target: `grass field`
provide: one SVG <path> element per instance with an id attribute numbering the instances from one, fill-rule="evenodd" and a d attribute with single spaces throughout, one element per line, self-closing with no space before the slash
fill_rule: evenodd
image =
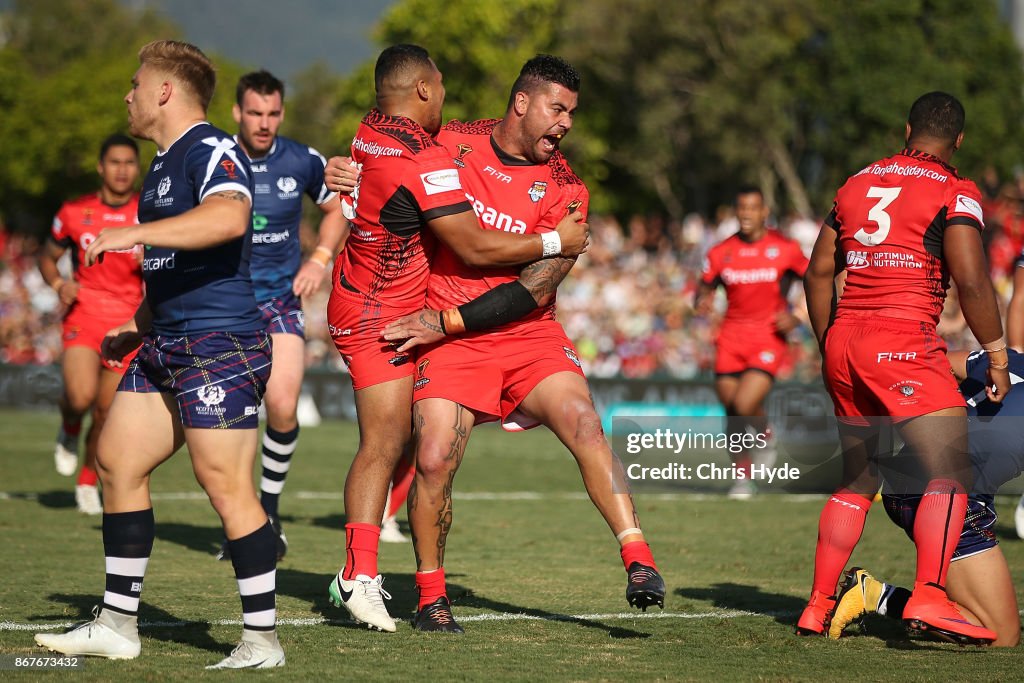
<path id="1" fill-rule="evenodd" d="M 665 611 L 632 612 L 624 600 L 625 577 L 613 538 L 585 496 L 573 459 L 542 429 L 513 436 L 488 427 L 476 431 L 456 483 L 455 521 L 445 561 L 456 615 L 467 630 L 464 637 L 414 633 L 405 622 L 396 634 L 371 633 L 346 621 L 344 611 L 329 606 L 326 587 L 343 558 L 342 484 L 357 441 L 353 424 L 331 423 L 303 431 L 280 509 L 291 549 L 278 569 L 280 637 L 288 656 L 287 667 L 261 674 L 279 680 L 717 680 L 1012 680 L 1022 676 L 1019 650 L 983 650 L 909 639 L 894 622 L 869 621 L 868 631 L 836 642 L 794 637 L 792 627 L 806 599 L 821 497 L 767 496 L 743 502 L 681 494 L 637 495 L 638 510 L 669 589 Z M 51 452 L 57 414 L 0 411 L 0 578 L 0 655 L 42 655 L 31 634 L 83 619 L 101 598 L 104 580 L 100 520 L 75 512 L 71 480 L 54 473 Z M 181 452 L 153 476 L 157 537 L 140 610 L 144 654 L 129 663 L 90 659 L 83 670 L 54 675 L 78 681 L 190 679 L 219 674 L 201 669 L 228 653 L 240 634 L 240 606 L 230 565 L 212 559 L 222 535 L 214 513 L 192 477 L 186 453 Z M 913 546 L 876 505 L 853 561 L 905 585 L 913 579 Z M 391 594 L 390 613 L 407 617 L 414 606 L 412 550 L 406 545 L 383 545 L 380 566 Z M 1012 530 L 1012 498 L 1000 498 L 999 534 L 1018 585 L 1024 585 L 1024 547 Z M 1 678 L 38 678 L 42 672 L 7 672 Z"/>

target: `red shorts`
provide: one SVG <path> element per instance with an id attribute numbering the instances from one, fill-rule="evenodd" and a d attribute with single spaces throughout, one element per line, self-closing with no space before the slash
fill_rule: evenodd
<path id="1" fill-rule="evenodd" d="M 103 358 L 101 352 L 101 344 L 106 335 L 110 330 L 127 322 L 134 314 L 134 310 L 126 315 L 118 315 L 112 316 L 107 313 L 98 313 L 85 307 L 80 303 L 75 303 L 64 316 L 62 327 L 62 340 L 64 349 L 75 346 L 83 346 L 92 349 L 99 355 L 104 368 L 117 373 L 123 375 L 136 354 L 137 350 L 123 357 L 120 368 Z"/>
<path id="2" fill-rule="evenodd" d="M 748 370 L 760 370 L 774 377 L 778 372 L 787 352 L 786 340 L 773 332 L 751 327 L 723 326 L 720 331 L 716 340 L 716 350 L 715 373 L 719 375 L 727 375 L 740 374 Z"/>
<path id="3" fill-rule="evenodd" d="M 379 306 L 367 306 L 364 295 L 345 292 L 339 293 L 339 287 L 334 287 L 328 305 L 328 328 L 337 349 L 348 367 L 355 391 L 380 383 L 412 376 L 414 372 L 413 357 L 409 352 L 397 353 L 394 345 L 382 339 L 382 331 L 388 324 L 404 316 L 423 310 L 418 305 L 412 308 L 386 308 Z"/>
<path id="4" fill-rule="evenodd" d="M 478 423 L 494 421 L 500 418 L 505 428 L 513 431 L 535 427 L 538 423 L 515 411 L 528 394 L 544 379 L 558 372 L 572 372 L 584 377 L 576 350 L 557 321 L 543 320 L 518 326 L 512 331 L 472 333 L 444 341 L 421 352 L 416 368 L 416 381 L 414 387 L 414 401 L 430 398 L 442 398 L 458 403 L 476 412 Z"/>
<path id="5" fill-rule="evenodd" d="M 952 407 L 965 407 L 965 403 L 945 354 L 946 345 L 930 323 L 875 317 L 837 320 L 829 330 L 826 340 L 824 360 L 825 383 L 834 403 L 836 417 L 840 418 L 873 417 L 912 418 Z M 842 420 L 859 425 L 862 420 Z"/>

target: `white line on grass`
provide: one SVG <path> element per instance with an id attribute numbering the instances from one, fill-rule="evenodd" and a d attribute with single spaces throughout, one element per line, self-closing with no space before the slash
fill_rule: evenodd
<path id="1" fill-rule="evenodd" d="M 618 613 L 567 615 L 559 614 L 537 615 L 522 613 L 500 613 L 494 612 L 459 616 L 458 620 L 463 623 L 480 622 L 537 621 L 570 622 L 578 622 L 604 620 L 669 619 L 729 619 L 747 616 L 776 617 L 796 617 L 798 613 L 759 613 L 736 610 L 695 613 L 657 612 Z M 240 620 L 225 620 L 199 621 L 179 621 L 139 622 L 139 628 L 179 628 L 198 625 L 239 626 L 244 623 Z M 4 621 L 0 623 L 0 631 L 48 631 L 70 627 L 83 622 L 35 623 L 27 623 Z M 278 626 L 310 627 L 326 624 L 332 625 L 351 624 L 350 620 L 328 619 L 321 617 L 312 618 L 284 618 L 276 620 Z"/>
<path id="2" fill-rule="evenodd" d="M 511 491 L 507 492 L 455 492 L 452 497 L 457 500 L 470 501 L 504 501 L 571 500 L 589 500 L 586 491 L 557 492 Z M 648 500 L 678 500 L 697 501 L 725 500 L 725 492 L 717 494 L 681 492 L 677 493 L 640 493 L 633 493 L 636 497 Z M 153 500 L 164 501 L 208 501 L 207 495 L 201 491 L 190 491 L 186 492 L 155 492 L 150 495 Z M 308 500 L 343 500 L 343 492 L 296 491 L 290 494 L 299 499 Z M 769 499 L 787 502 L 823 501 L 826 494 L 771 494 Z M 0 492 L 0 501 L 28 500 L 37 501 L 40 495 L 33 492 Z"/>

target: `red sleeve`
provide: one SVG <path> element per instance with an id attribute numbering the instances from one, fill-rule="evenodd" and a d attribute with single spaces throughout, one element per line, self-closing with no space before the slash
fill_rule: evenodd
<path id="1" fill-rule="evenodd" d="M 69 213 L 66 205 L 62 205 L 58 212 L 54 217 L 51 228 L 51 237 L 57 243 L 63 246 L 69 246 L 72 240 L 68 232 L 67 227 L 69 220 Z"/>
<path id="2" fill-rule="evenodd" d="M 803 277 L 809 264 L 808 259 L 804 256 L 803 252 L 798 243 L 792 240 L 787 240 L 790 251 L 790 263 L 789 270 L 794 273 L 797 277 Z"/>
<path id="3" fill-rule="evenodd" d="M 974 226 L 981 230 L 984 226 L 981 192 L 971 180 L 962 179 L 950 185 L 945 197 L 946 215 L 946 225 L 953 225 L 961 224 Z"/>
<path id="4" fill-rule="evenodd" d="M 710 250 L 703 260 L 703 265 L 701 283 L 710 286 L 717 286 L 718 280 L 720 276 L 720 266 L 718 257 L 719 249 L 716 247 Z"/>
<path id="5" fill-rule="evenodd" d="M 450 155 L 443 146 L 431 147 L 416 155 L 405 176 L 402 185 L 410 192 L 426 221 L 442 216 L 463 212 L 471 209 L 462 186 L 458 170 L 455 166 Z"/>
<path id="6" fill-rule="evenodd" d="M 587 218 L 589 207 L 589 191 L 584 184 L 568 184 L 560 186 L 560 193 L 558 199 L 538 222 L 535 231 L 542 233 L 554 230 L 564 217 L 578 210 L 583 213 L 584 222 Z"/>

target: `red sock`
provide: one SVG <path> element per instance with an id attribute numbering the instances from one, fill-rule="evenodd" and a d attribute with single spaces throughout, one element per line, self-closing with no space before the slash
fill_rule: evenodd
<path id="1" fill-rule="evenodd" d="M 751 458 L 745 452 L 734 459 L 734 463 L 739 471 L 743 472 L 745 479 L 750 479 L 750 474 Z"/>
<path id="2" fill-rule="evenodd" d="M 403 458 L 399 463 L 393 475 L 389 506 L 386 512 L 386 517 L 394 517 L 399 509 L 403 506 L 407 498 L 409 490 L 415 475 L 415 468 L 411 460 Z"/>
<path id="3" fill-rule="evenodd" d="M 96 470 L 89 467 L 90 466 L 83 465 L 79 473 L 77 484 L 87 486 L 95 486 L 98 480 L 98 476 Z"/>
<path id="4" fill-rule="evenodd" d="M 342 577 L 348 580 L 352 580 L 358 575 L 364 575 L 374 578 L 378 573 L 378 550 L 380 531 L 380 526 L 364 523 L 347 523 L 345 527 L 346 533 L 346 562 Z"/>
<path id="5" fill-rule="evenodd" d="M 820 516 L 814 568 L 813 590 L 829 596 L 834 594 L 839 579 L 863 531 L 867 512 L 871 505 L 873 497 L 867 497 L 842 489 L 833 494 L 825 505 Z"/>
<path id="6" fill-rule="evenodd" d="M 657 570 L 657 568 L 648 544 L 643 541 L 635 541 L 624 544 L 620 549 L 620 553 L 624 566 L 627 571 L 634 562 L 638 562 L 651 568 Z"/>
<path id="7" fill-rule="evenodd" d="M 952 556 L 961 535 L 967 506 L 967 496 L 962 486 L 954 480 L 936 479 L 930 481 L 923 495 L 917 511 L 913 529 L 917 553 L 916 583 L 930 582 L 945 586 L 946 576 Z"/>
<path id="8" fill-rule="evenodd" d="M 432 603 L 440 597 L 446 597 L 446 585 L 444 568 L 442 567 L 436 570 L 425 572 L 417 571 L 415 575 L 415 582 L 419 593 L 418 610 L 422 609 L 426 606 Z"/>
<path id="9" fill-rule="evenodd" d="M 62 420 L 62 429 L 67 436 L 74 437 L 78 437 L 82 427 L 82 421 L 80 417 L 79 419 L 73 422 L 69 422 L 65 420 Z"/>

